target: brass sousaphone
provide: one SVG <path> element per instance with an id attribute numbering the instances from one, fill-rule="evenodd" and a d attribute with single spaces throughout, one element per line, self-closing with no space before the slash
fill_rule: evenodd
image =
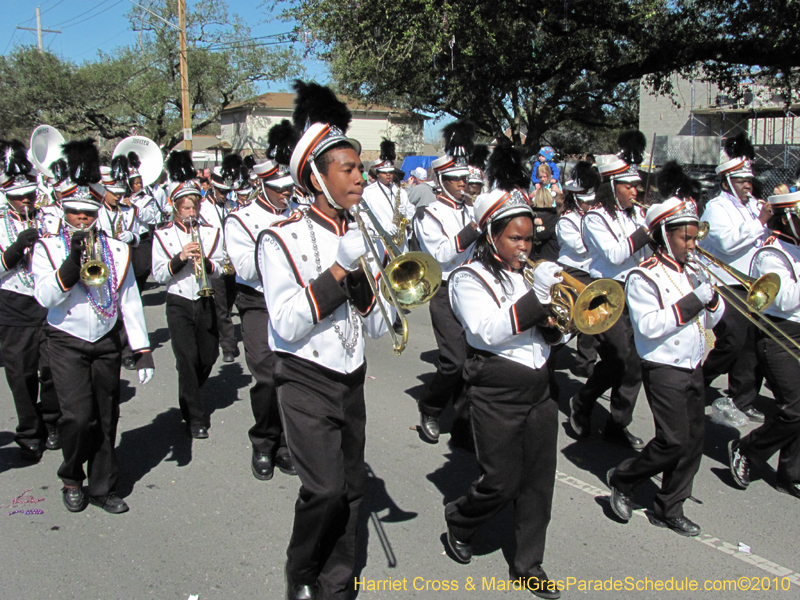
<path id="1" fill-rule="evenodd" d="M 113 151 L 112 158 L 121 155 L 128 156 L 130 152 L 135 152 L 138 156 L 141 163 L 138 170 L 142 177 L 142 183 L 143 187 L 149 186 L 156 182 L 162 173 L 164 160 L 162 152 L 158 145 L 152 140 L 143 136 L 130 136 L 120 141 Z"/>
<path id="2" fill-rule="evenodd" d="M 50 165 L 57 160 L 63 157 L 62 150 L 62 146 L 65 142 L 64 136 L 56 129 L 48 125 L 40 125 L 34 129 L 31 136 L 29 146 L 29 156 L 31 161 L 38 171 L 49 178 L 54 178 L 54 175 L 50 169 Z"/>

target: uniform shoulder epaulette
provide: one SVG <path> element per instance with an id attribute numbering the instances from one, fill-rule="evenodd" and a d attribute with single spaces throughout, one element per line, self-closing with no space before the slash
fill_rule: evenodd
<path id="1" fill-rule="evenodd" d="M 646 269 L 651 269 L 655 268 L 658 264 L 658 260 L 655 256 L 651 256 L 640 263 L 639 267 Z"/>
<path id="2" fill-rule="evenodd" d="M 298 210 L 294 210 L 289 216 L 282 220 L 277 221 L 271 226 L 276 228 L 283 227 L 292 223 L 298 222 L 302 219 L 303 215 L 302 211 Z"/>
<path id="3" fill-rule="evenodd" d="M 765 240 L 763 245 L 766 246 L 771 245 L 775 245 L 778 241 L 778 237 L 774 235 L 771 235 Z"/>
<path id="4" fill-rule="evenodd" d="M 168 221 L 157 226 L 158 231 L 159 230 L 164 230 L 170 228 L 174 226 L 174 221 Z"/>

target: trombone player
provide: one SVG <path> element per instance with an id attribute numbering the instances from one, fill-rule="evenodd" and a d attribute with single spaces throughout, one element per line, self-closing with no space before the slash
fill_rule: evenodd
<path id="1" fill-rule="evenodd" d="M 174 214 L 172 223 L 154 232 L 152 275 L 155 280 L 166 285 L 166 318 L 178 375 L 179 405 L 182 417 L 192 438 L 197 439 L 208 439 L 208 418 L 200 389 L 209 376 L 219 354 L 219 337 L 215 305 L 210 281 L 221 276 L 223 259 L 221 233 L 218 228 L 198 222 L 201 193 L 195 181 L 191 155 L 188 151 L 173 151 L 167 160 L 167 169 L 170 175 L 169 198 Z"/>
<path id="2" fill-rule="evenodd" d="M 750 482 L 751 464 L 764 465 L 775 453 L 779 453 L 775 490 L 800 498 L 800 387 L 800 364 L 759 328 L 756 333 L 758 359 L 776 400 L 777 413 L 760 426 L 741 439 L 729 441 L 729 457 L 731 473 L 737 486 L 745 490 Z M 759 277 L 767 273 L 777 273 L 782 284 L 774 302 L 765 309 L 766 318 L 778 325 L 795 348 L 800 339 L 800 222 L 800 192 L 770 196 L 768 200 L 774 215 L 768 223 L 773 233 L 755 253 L 751 262 L 750 275 Z"/>
<path id="3" fill-rule="evenodd" d="M 67 143 L 63 146 L 70 177 L 60 185 L 64 218 L 59 234 L 39 240 L 34 247 L 33 270 L 36 300 L 48 309 L 46 330 L 53 378 L 62 414 L 58 427 L 64 460 L 57 473 L 63 482 L 62 499 L 69 512 L 81 512 L 88 503 L 82 485 L 87 476 L 82 464 L 88 462 L 88 501 L 112 514 L 127 512 L 128 506 L 116 493 L 118 466 L 114 448 L 119 415 L 121 348 L 120 330 L 123 325 L 134 353 L 140 383 L 145 384 L 153 377 L 154 367 L 140 295 L 130 268 L 130 251 L 127 245 L 100 232 L 93 234 L 104 190 L 100 184 L 99 155 L 92 139 Z M 90 273 L 86 263 L 90 257 L 94 261 L 92 268 L 101 274 Z M 96 242 L 87 248 L 87 238 Z"/>

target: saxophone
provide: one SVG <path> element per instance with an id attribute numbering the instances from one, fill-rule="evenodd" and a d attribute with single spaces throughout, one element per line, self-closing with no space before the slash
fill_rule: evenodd
<path id="1" fill-rule="evenodd" d="M 398 187 L 398 191 L 396 195 L 393 210 L 393 218 L 392 223 L 397 229 L 396 233 L 391 236 L 395 245 L 399 247 L 405 243 L 406 239 L 406 230 L 409 224 L 409 220 L 401 213 L 400 208 L 401 194 L 402 188 Z"/>
<path id="2" fill-rule="evenodd" d="M 117 206 L 117 214 L 114 225 L 113 237 L 118 240 L 123 230 L 123 217 L 121 209 Z"/>

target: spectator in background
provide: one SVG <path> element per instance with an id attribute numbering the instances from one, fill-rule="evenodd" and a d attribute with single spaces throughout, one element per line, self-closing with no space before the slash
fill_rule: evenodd
<path id="1" fill-rule="evenodd" d="M 533 161 L 532 183 L 534 186 L 537 182 L 538 169 L 541 164 L 545 164 L 550 168 L 551 176 L 551 183 L 557 184 L 560 174 L 557 164 L 554 162 L 555 152 L 553 148 L 549 146 L 544 146 L 539 151 L 536 161 Z"/>
<path id="2" fill-rule="evenodd" d="M 548 189 L 541 187 L 533 194 L 532 207 L 534 214 L 534 237 L 532 249 L 529 258 L 534 261 L 542 259 L 553 262 L 558 259 L 560 249 L 556 229 L 559 216 L 558 210 L 553 205 L 553 199 Z"/>
<path id="3" fill-rule="evenodd" d="M 409 187 L 408 192 L 409 201 L 417 208 L 421 208 L 430 204 L 436 200 L 436 195 L 433 188 L 433 184 L 428 180 L 428 175 L 426 169 L 422 167 L 417 167 L 411 171 L 409 178 L 409 184 L 414 187 Z"/>

